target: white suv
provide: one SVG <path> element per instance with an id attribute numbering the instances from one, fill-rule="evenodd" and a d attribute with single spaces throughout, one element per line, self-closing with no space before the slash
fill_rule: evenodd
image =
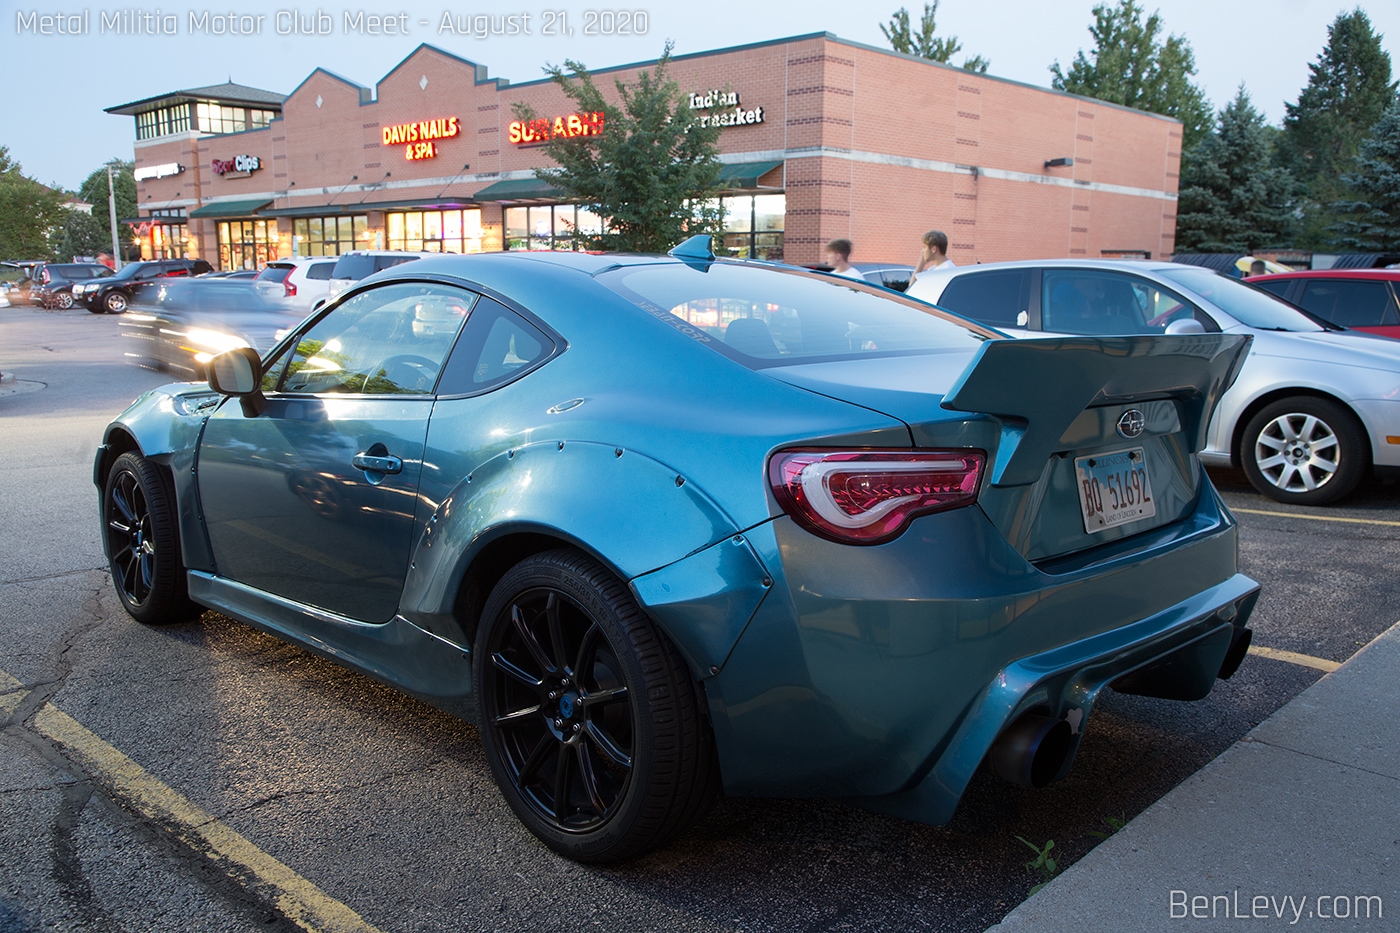
<path id="1" fill-rule="evenodd" d="M 253 286 L 265 299 L 299 313 L 306 313 L 325 301 L 328 295 L 331 276 L 338 259 L 334 256 L 284 258 L 270 261 L 254 280 Z"/>
<path id="2" fill-rule="evenodd" d="M 352 250 L 340 256 L 331 275 L 328 294 L 313 309 L 337 296 L 359 280 L 384 269 L 420 258 L 444 255 L 439 252 L 421 252 L 378 250 Z"/>

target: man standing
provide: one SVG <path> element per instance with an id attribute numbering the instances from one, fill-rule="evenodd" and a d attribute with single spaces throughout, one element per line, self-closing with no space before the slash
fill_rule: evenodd
<path id="1" fill-rule="evenodd" d="M 911 285 L 918 274 L 929 269 L 951 268 L 955 266 L 954 262 L 947 257 L 948 238 L 944 232 L 939 230 L 931 230 L 923 235 L 921 256 L 911 277 Z"/>
<path id="2" fill-rule="evenodd" d="M 853 246 L 849 239 L 838 238 L 829 241 L 824 250 L 825 262 L 833 267 L 832 271 L 836 274 L 856 279 L 864 279 L 863 275 L 851 265 L 849 259 Z"/>

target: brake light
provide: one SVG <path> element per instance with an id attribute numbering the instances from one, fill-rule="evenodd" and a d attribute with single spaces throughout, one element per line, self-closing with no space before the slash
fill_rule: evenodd
<path id="1" fill-rule="evenodd" d="M 296 285 L 289 280 L 284 281 L 285 297 L 294 297 L 297 293 Z"/>
<path id="2" fill-rule="evenodd" d="M 915 516 L 966 506 L 976 500 L 985 454 L 979 450 L 904 450 L 898 451 L 803 449 L 778 452 L 770 459 L 769 478 L 777 499 L 787 513 L 810 531 L 842 543 L 877 544 L 896 538 Z"/>

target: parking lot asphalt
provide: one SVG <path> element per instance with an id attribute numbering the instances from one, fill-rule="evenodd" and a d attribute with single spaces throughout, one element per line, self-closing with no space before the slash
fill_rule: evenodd
<path id="1" fill-rule="evenodd" d="M 1198 883 L 1192 855 L 1224 821 L 1218 811 L 1179 821 L 1153 805 L 1193 786 L 1197 773 L 1225 751 L 1231 768 L 1282 776 L 1283 763 L 1312 752 L 1278 743 L 1289 755 L 1252 766 L 1236 744 L 1323 677 L 1328 665 L 1343 664 L 1400 618 L 1400 595 L 1391 579 L 1400 548 L 1400 488 L 1372 482 L 1339 507 L 1309 511 L 1271 503 L 1228 470 L 1213 476 L 1241 522 L 1241 566 L 1265 586 L 1252 623 L 1259 652 L 1203 702 L 1183 704 L 1110 694 L 1098 705 L 1073 773 L 1044 792 L 1012 787 L 980 772 L 950 826 L 927 827 L 857 811 L 829 801 L 725 799 L 699 828 L 670 848 L 627 866 L 595 870 L 557 859 L 521 829 L 494 790 L 474 728 L 353 673 L 211 612 L 195 623 L 158 629 L 134 624 L 112 598 L 98 539 L 90 460 L 102 426 L 135 395 L 164 378 L 122 363 L 118 317 L 0 308 L 0 370 L 37 389 L 0 396 L 8 455 L 0 465 L 0 672 L 0 853 L 0 933 L 31 929 L 730 930 L 984 930 L 1016 908 L 1041 876 L 1027 868 L 1031 850 L 1053 840 L 1062 865 L 1119 855 L 1138 825 L 1182 824 L 1175 848 L 1154 850 L 1172 872 L 1139 875 L 1194 894 L 1220 893 Z M 1287 828 L 1298 821 L 1307 799 L 1261 783 L 1254 818 Z M 1313 855 L 1312 876 L 1342 891 L 1356 870 L 1348 861 Z M 1060 890 L 1077 888 L 1077 866 L 1023 907 L 1059 904 Z M 1148 917 L 1165 902 L 1156 886 L 1128 891 Z M 1320 893 L 1249 888 L 1255 876 L 1239 871 L 1241 893 Z M 1118 929 L 1088 921 L 1023 929 Z M 1382 703 L 1353 686 L 1344 703 Z M 1130 827 L 1098 845 L 1119 820 Z M 1169 917 L 1149 929 L 1182 929 Z"/>

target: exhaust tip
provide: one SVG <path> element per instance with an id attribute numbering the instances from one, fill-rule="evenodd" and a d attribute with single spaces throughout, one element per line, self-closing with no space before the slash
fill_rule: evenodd
<path id="1" fill-rule="evenodd" d="M 1246 656 L 1252 640 L 1252 630 L 1247 628 L 1238 628 L 1234 633 L 1231 643 L 1227 651 L 1217 674 L 1217 678 L 1223 680 L 1229 679 L 1237 670 Z"/>
<path id="2" fill-rule="evenodd" d="M 990 752 L 992 770 L 1003 780 L 1037 789 L 1045 787 L 1056 778 L 1068 756 L 1073 742 L 1073 731 L 1067 721 L 1036 714 L 1025 714 L 999 735 Z"/>

